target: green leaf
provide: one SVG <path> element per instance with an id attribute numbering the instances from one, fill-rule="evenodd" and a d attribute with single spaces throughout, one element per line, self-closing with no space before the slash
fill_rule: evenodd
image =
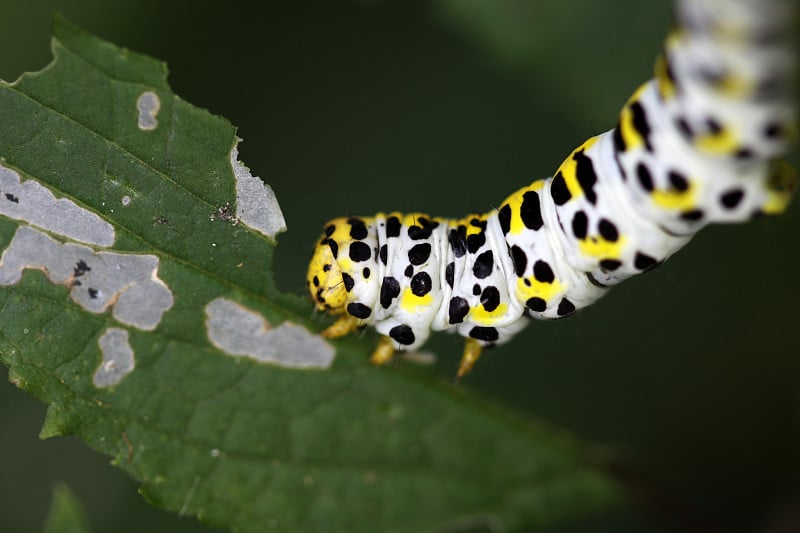
<path id="1" fill-rule="evenodd" d="M 373 338 L 342 340 L 333 346 L 314 333 L 319 327 L 306 300 L 278 292 L 270 270 L 275 234 L 283 228 L 281 212 L 270 190 L 236 161 L 237 134 L 229 122 L 184 102 L 168 89 L 164 64 L 115 46 L 56 20 L 52 47 L 55 59 L 46 69 L 0 86 L 0 246 L 4 250 L 0 270 L 0 358 L 10 369 L 10 380 L 49 404 L 41 437 L 75 434 L 142 483 L 141 493 L 154 504 L 220 526 L 251 532 L 274 526 L 294 531 L 407 531 L 488 526 L 530 530 L 607 507 L 621 500 L 617 486 L 592 464 L 603 455 L 540 422 L 523 418 L 415 368 L 374 368 L 367 361 Z"/>
<path id="2" fill-rule="evenodd" d="M 46 520 L 44 528 L 44 533 L 89 533 L 90 529 L 86 515 L 78 499 L 66 484 L 60 483 L 54 486 L 53 491 L 53 499 Z"/>

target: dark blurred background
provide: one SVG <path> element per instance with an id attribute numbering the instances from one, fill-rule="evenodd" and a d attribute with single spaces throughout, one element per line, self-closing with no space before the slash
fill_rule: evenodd
<path id="1" fill-rule="evenodd" d="M 490 209 L 516 188 L 551 173 L 574 145 L 614 125 L 616 112 L 635 87 L 650 76 L 651 65 L 670 20 L 669 2 L 472 0 L 404 1 L 344 0 L 243 3 L 3 0 L 0 21 L 0 76 L 7 81 L 49 63 L 50 16 L 57 11 L 93 34 L 169 62 L 171 88 L 185 100 L 225 117 L 239 127 L 241 159 L 275 189 L 290 227 L 277 248 L 276 271 L 282 290 L 300 293 L 310 248 L 326 219 L 343 214 L 363 214 L 396 209 L 454 216 Z M 798 511 L 800 348 L 797 311 L 800 208 L 795 203 L 787 215 L 742 226 L 709 228 L 661 269 L 623 284 L 597 305 L 566 321 L 533 324 L 509 345 L 491 352 L 462 384 L 592 441 L 617 446 L 670 495 L 659 502 L 674 500 L 698 513 L 692 523 L 709 520 L 750 531 L 796 531 L 789 518 Z M 136 484 L 74 438 L 37 439 L 45 407 L 3 380 L 0 390 L 0 531 L 40 531 L 55 480 L 65 480 L 85 505 L 94 531 L 206 531 L 197 522 L 152 509 L 136 493 Z M 644 510 L 620 510 L 551 531 L 681 532 L 686 527 Z M 433 372 L 451 381 L 461 349 L 460 339 L 439 335 L 428 348 L 440 356 Z"/>

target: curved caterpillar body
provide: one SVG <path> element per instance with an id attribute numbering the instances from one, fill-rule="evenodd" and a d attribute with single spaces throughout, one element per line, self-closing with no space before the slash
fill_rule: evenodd
<path id="1" fill-rule="evenodd" d="M 306 283 L 318 309 L 341 316 L 323 334 L 336 338 L 369 323 L 383 336 L 372 358 L 377 364 L 389 360 L 395 350 L 415 349 L 425 342 L 433 329 L 454 332 L 468 338 L 458 375 L 468 372 L 484 347 L 505 342 L 529 322 L 524 318 L 551 319 L 565 317 L 597 300 L 614 284 L 658 265 L 687 243 L 698 230 L 711 222 L 741 222 L 757 215 L 783 212 L 795 182 L 792 175 L 774 159 L 782 155 L 795 132 L 796 102 L 792 99 L 795 64 L 791 39 L 793 2 L 774 0 L 683 0 L 677 4 L 678 27 L 667 37 L 663 56 L 656 62 L 655 78 L 641 86 L 622 108 L 616 128 L 585 141 L 566 158 L 552 177 L 532 183 L 507 197 L 496 210 L 455 220 L 414 213 L 337 218 L 328 223 L 311 259 Z"/>

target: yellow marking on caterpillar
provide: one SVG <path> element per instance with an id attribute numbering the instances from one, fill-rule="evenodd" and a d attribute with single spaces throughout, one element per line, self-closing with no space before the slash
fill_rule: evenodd
<path id="1" fill-rule="evenodd" d="M 542 180 L 538 180 L 527 186 L 521 188 L 509 196 L 501 205 L 508 204 L 511 211 L 510 234 L 519 234 L 527 229 L 521 218 L 521 210 L 524 194 L 530 191 L 539 192 L 543 187 L 546 181 Z"/>
<path id="2" fill-rule="evenodd" d="M 645 83 L 638 88 L 625 104 L 620 114 L 619 129 L 627 150 L 638 148 L 644 144 L 644 140 L 639 134 L 633 124 L 633 113 L 631 110 L 631 105 L 636 102 L 650 83 Z"/>
<path id="3" fill-rule="evenodd" d="M 674 80 L 670 78 L 667 67 L 668 65 L 665 54 L 660 54 L 656 59 L 654 67 L 654 76 L 656 79 L 658 92 L 664 100 L 670 100 L 674 98 L 677 92 Z M 673 49 L 677 47 L 684 34 L 681 30 L 673 30 L 667 36 L 665 42 L 665 50 Z"/>
<path id="4" fill-rule="evenodd" d="M 353 267 L 353 262 L 347 256 L 343 256 L 340 252 L 338 262 L 341 271 L 352 275 L 355 269 Z"/>
<path id="5" fill-rule="evenodd" d="M 562 162 L 557 172 L 561 172 L 572 198 L 577 198 L 583 194 L 583 190 L 577 178 L 577 162 L 573 156 L 579 152 L 584 152 L 590 148 L 596 141 L 600 137 L 596 136 L 589 139 L 571 153 L 569 157 Z"/>
<path id="6" fill-rule="evenodd" d="M 589 257 L 601 259 L 619 259 L 623 248 L 627 239 L 621 234 L 616 241 L 609 241 L 600 236 L 589 237 L 579 241 L 579 249 L 582 254 Z"/>
<path id="7" fill-rule="evenodd" d="M 734 152 L 738 146 L 736 137 L 730 129 L 726 128 L 717 133 L 710 133 L 698 136 L 695 140 L 695 146 L 701 151 L 713 154 L 729 154 Z"/>
<path id="8" fill-rule="evenodd" d="M 695 208 L 697 192 L 694 180 L 689 180 L 689 189 L 682 191 L 674 189 L 660 190 L 654 190 L 651 195 L 654 204 L 665 209 L 671 209 L 683 211 Z"/>
<path id="9" fill-rule="evenodd" d="M 664 100 L 669 100 L 675 97 L 676 92 L 676 88 L 673 82 L 670 78 L 667 71 L 667 63 L 665 58 L 663 55 L 659 55 L 656 60 L 654 70 L 654 74 L 656 78 L 659 93 Z"/>
<path id="10" fill-rule="evenodd" d="M 482 304 L 474 308 L 471 308 L 469 315 L 470 320 L 481 326 L 492 326 L 503 316 L 504 316 L 508 308 L 508 304 L 502 303 L 497 306 L 493 311 L 486 311 Z"/>
<path id="11" fill-rule="evenodd" d="M 533 297 L 541 298 L 547 302 L 566 291 L 567 285 L 563 284 L 557 279 L 550 283 L 546 283 L 536 280 L 534 276 L 518 278 L 516 288 L 518 299 L 524 302 Z"/>
<path id="12" fill-rule="evenodd" d="M 335 261 L 338 263 L 338 268 L 340 272 L 344 272 L 352 275 L 356 269 L 353 268 L 353 263 L 344 252 L 344 244 L 353 240 L 350 235 L 351 225 L 347 222 L 348 218 L 340 217 L 331 221 L 328 226 L 333 225 L 335 229 L 327 238 L 336 242 L 339 247 L 337 257 Z M 365 223 L 369 223 L 369 219 L 365 219 Z"/>
<path id="13" fill-rule="evenodd" d="M 714 87 L 724 96 L 736 99 L 744 99 L 753 94 L 753 82 L 742 77 L 728 75 L 724 75 Z"/>
<path id="14" fill-rule="evenodd" d="M 326 244 L 317 244 L 309 265 L 307 276 L 307 284 L 318 309 L 327 311 L 335 314 L 344 312 L 347 296 L 346 289 L 343 282 L 340 268 L 338 263 L 334 258 L 330 247 Z M 324 303 L 317 300 L 318 295 L 324 299 Z M 316 277 L 317 283 L 313 283 Z"/>
<path id="15" fill-rule="evenodd" d="M 763 212 L 766 214 L 779 214 L 785 211 L 791 199 L 791 193 L 785 193 L 770 191 L 766 200 L 762 207 Z"/>
<path id="16" fill-rule="evenodd" d="M 344 242 L 353 240 L 349 235 L 351 227 L 347 222 L 347 218 L 341 217 L 333 220 L 329 225 L 334 225 L 335 231 L 328 237 L 340 245 Z"/>
<path id="17" fill-rule="evenodd" d="M 778 214 L 785 211 L 798 184 L 798 172 L 792 165 L 783 160 L 775 160 L 771 166 L 769 180 L 767 184 L 768 190 L 768 196 L 762 207 L 765 214 Z"/>
<path id="18" fill-rule="evenodd" d="M 407 229 L 412 226 L 420 226 L 419 222 L 420 218 L 424 218 L 432 221 L 432 217 L 424 213 L 416 212 L 403 215 L 399 213 L 393 213 L 389 216 L 393 215 L 398 217 L 403 227 Z"/>
<path id="19" fill-rule="evenodd" d="M 415 313 L 419 307 L 430 307 L 432 303 L 433 299 L 431 292 L 429 292 L 422 296 L 415 295 L 410 288 L 406 288 L 403 292 L 399 304 L 402 309 L 410 313 Z"/>
<path id="20" fill-rule="evenodd" d="M 745 45 L 752 38 L 749 33 L 747 28 L 741 24 L 722 24 L 712 27 L 711 36 L 714 41 L 719 42 L 727 41 L 730 44 L 735 44 L 739 46 Z"/>
<path id="21" fill-rule="evenodd" d="M 472 214 L 467 216 L 460 219 L 456 220 L 456 225 L 461 225 L 465 226 L 466 230 L 465 236 L 469 237 L 468 236 L 480 233 L 484 230 L 483 229 L 470 223 L 473 219 L 483 223 L 487 221 L 488 217 L 486 214 Z"/>

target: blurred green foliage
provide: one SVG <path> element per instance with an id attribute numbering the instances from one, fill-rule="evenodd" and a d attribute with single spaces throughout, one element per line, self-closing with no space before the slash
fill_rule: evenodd
<path id="1" fill-rule="evenodd" d="M 62 483 L 58 483 L 53 488 L 53 496 L 51 506 L 44 527 L 44 533 L 89 533 L 90 529 L 88 525 L 86 516 L 81 504 L 68 486 Z"/>
<path id="2" fill-rule="evenodd" d="M 289 224 L 276 253 L 279 288 L 300 293 L 310 246 L 325 220 L 341 214 L 414 209 L 447 216 L 487 210 L 520 185 L 551 173 L 573 146 L 613 125 L 615 113 L 632 89 L 647 76 L 668 22 L 668 3 L 614 2 L 441 1 L 432 3 L 370 0 L 233 3 L 54 1 L 6 2 L 0 22 L 0 77 L 9 80 L 49 62 L 50 15 L 57 10 L 90 32 L 169 62 L 171 87 L 185 99 L 228 118 L 239 127 L 241 159 L 275 189 Z M 510 344 L 487 356 L 462 385 L 549 420 L 588 439 L 621 446 L 635 463 L 702 516 L 751 530 L 765 528 L 798 508 L 800 368 L 796 332 L 800 242 L 792 230 L 800 224 L 800 209 L 794 204 L 787 215 L 739 226 L 708 229 L 663 268 L 616 288 L 604 301 L 566 321 L 534 324 Z M 0 451 L 0 531 L 38 531 L 46 514 L 53 480 L 65 479 L 83 502 L 94 531 L 204 531 L 205 527 L 151 508 L 134 494 L 136 485 L 74 439 L 36 440 L 45 407 L 7 383 L 0 388 Z M 565 525 L 557 531 L 682 531 L 642 511 L 623 511 L 591 523 Z M 453 376 L 461 341 L 440 335 L 430 347 L 439 357 L 436 373 Z"/>

